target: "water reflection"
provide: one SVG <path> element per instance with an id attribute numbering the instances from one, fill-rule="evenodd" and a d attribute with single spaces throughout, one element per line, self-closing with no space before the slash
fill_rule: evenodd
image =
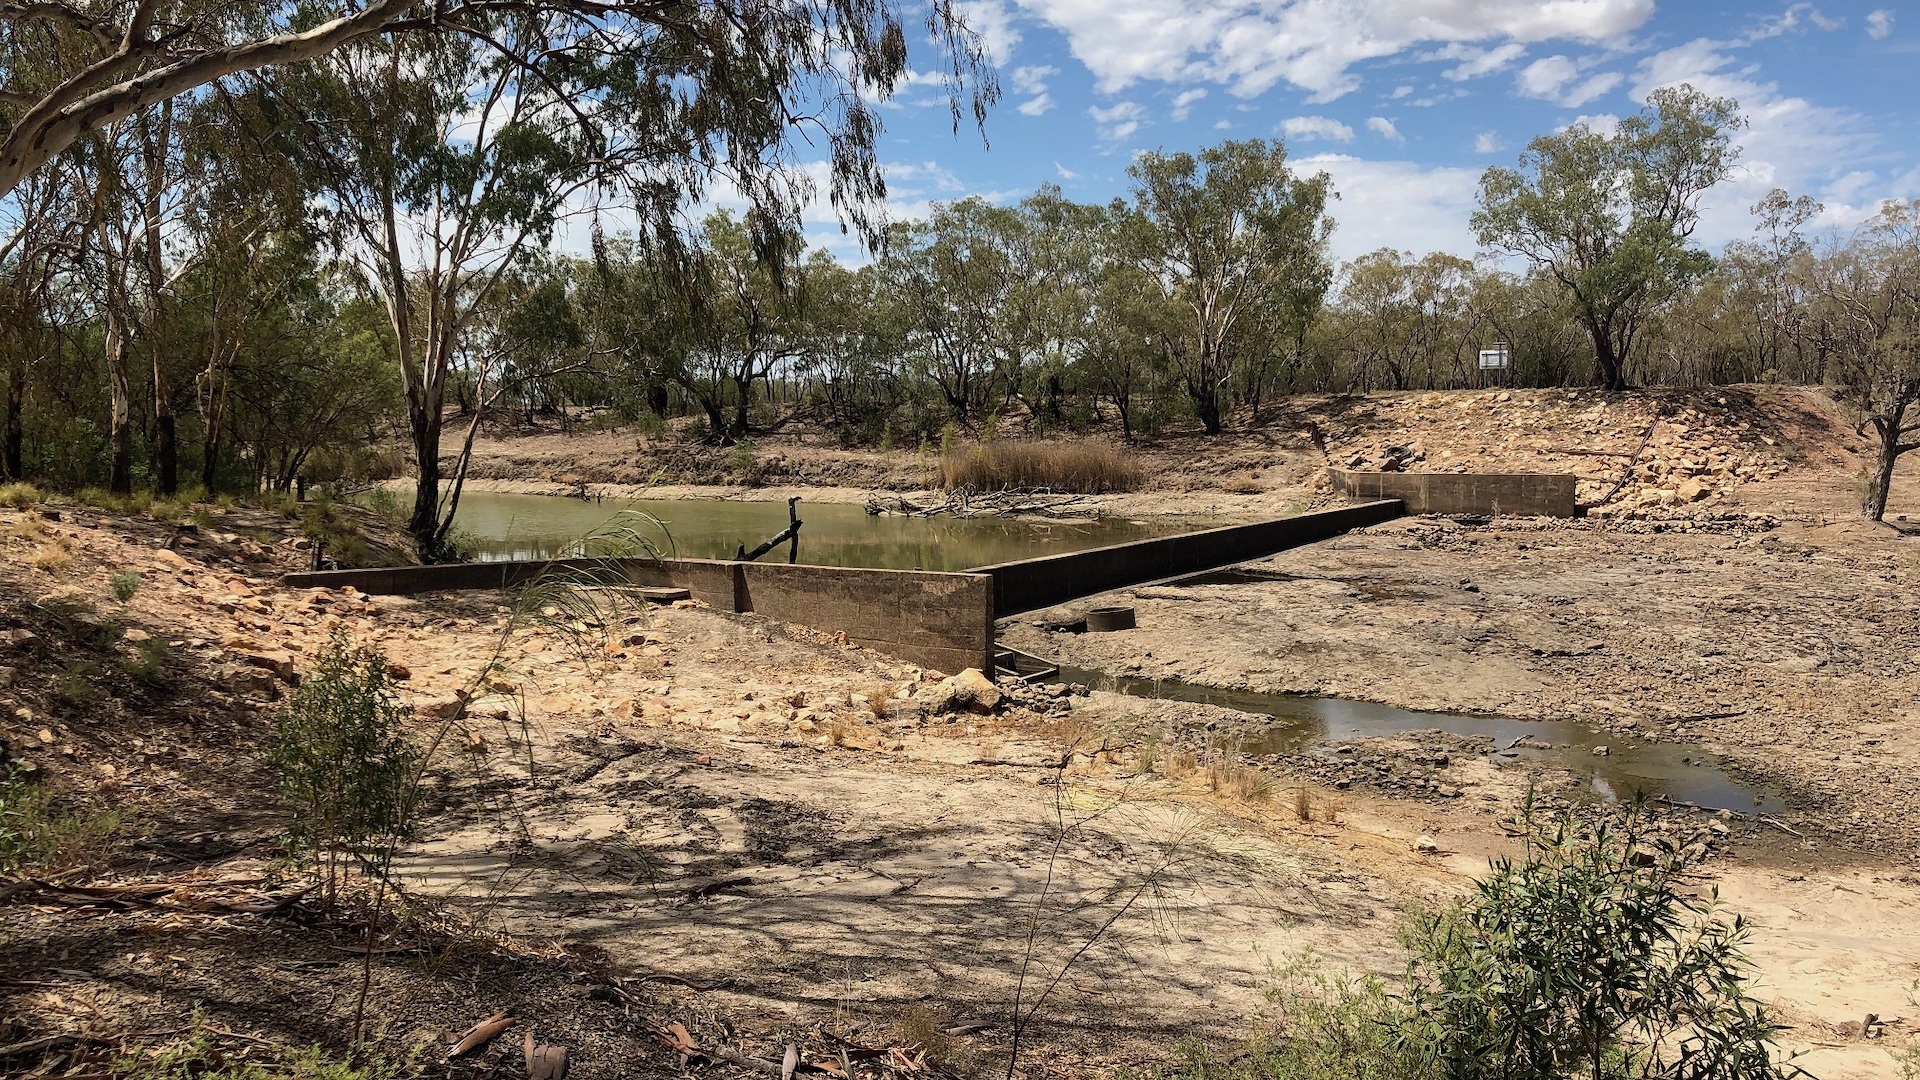
<path id="1" fill-rule="evenodd" d="M 1615 801 L 1637 791 L 1715 809 L 1775 813 L 1786 809 L 1777 793 L 1738 782 L 1697 744 L 1644 741 L 1570 721 L 1542 721 L 1416 711 L 1345 699 L 1224 690 L 1175 682 L 1111 676 L 1066 667 L 1059 677 L 1142 697 L 1198 702 L 1272 717 L 1275 724 L 1243 742 L 1242 751 L 1255 755 L 1300 753 L 1347 740 L 1434 729 L 1464 736 L 1489 736 L 1501 749 L 1517 741 L 1553 744 L 1551 749 L 1519 747 L 1513 752 L 1569 770 L 1587 789 Z M 1608 746 L 1607 756 L 1595 756 L 1593 749 Z"/>
<path id="2" fill-rule="evenodd" d="M 805 564 L 950 571 L 1188 531 L 1212 524 L 1179 519 L 1034 522 L 992 518 L 958 519 L 867 515 L 861 506 L 802 502 L 797 509 L 802 521 L 798 561 Z M 577 541 L 631 511 L 654 516 L 665 528 L 647 530 L 659 546 L 685 558 L 732 558 L 741 545 L 751 548 L 787 527 L 786 503 L 719 500 L 632 500 L 592 502 L 567 497 L 468 492 L 462 495 L 455 525 L 473 538 L 478 557 L 484 560 L 539 559 L 578 554 Z M 786 561 L 784 544 L 764 559 Z"/>

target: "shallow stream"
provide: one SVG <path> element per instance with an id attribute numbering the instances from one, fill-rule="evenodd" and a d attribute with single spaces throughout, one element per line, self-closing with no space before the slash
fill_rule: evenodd
<path id="1" fill-rule="evenodd" d="M 1242 742 L 1240 751 L 1252 755 L 1313 753 L 1350 740 L 1428 730 L 1492 738 L 1496 756 L 1528 758 L 1568 770 L 1588 790 L 1613 801 L 1628 798 L 1636 791 L 1698 806 L 1747 813 L 1778 813 L 1786 808 L 1778 793 L 1734 779 L 1713 756 L 1695 744 L 1645 741 L 1570 721 L 1531 720 L 1410 710 L 1337 698 L 1233 691 L 1170 681 L 1111 676 L 1081 669 L 1063 668 L 1059 678 L 1141 697 L 1204 703 L 1272 718 L 1275 723 Z M 1592 752 L 1601 745 L 1608 748 L 1604 757 Z"/>

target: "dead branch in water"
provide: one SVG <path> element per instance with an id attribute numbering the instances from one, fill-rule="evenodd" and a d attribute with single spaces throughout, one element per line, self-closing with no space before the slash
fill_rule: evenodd
<path id="1" fill-rule="evenodd" d="M 960 518 L 1024 515 L 1063 518 L 1086 518 L 1099 516 L 1098 508 L 1085 503 L 1084 495 L 1041 490 L 976 492 L 965 489 L 955 489 L 940 496 L 917 500 L 904 496 L 883 496 L 877 493 L 870 494 L 865 506 L 868 515 L 945 516 Z"/>

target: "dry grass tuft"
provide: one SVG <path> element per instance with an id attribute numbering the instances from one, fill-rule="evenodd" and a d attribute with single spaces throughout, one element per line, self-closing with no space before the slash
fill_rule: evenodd
<path id="1" fill-rule="evenodd" d="M 1251 495 L 1264 493 L 1265 488 L 1262 484 L 1255 480 L 1243 477 L 1236 477 L 1223 482 L 1220 486 L 1220 490 L 1230 493 Z"/>
<path id="2" fill-rule="evenodd" d="M 0 505 L 17 509 L 28 509 L 39 505 L 44 498 L 41 492 L 31 483 L 14 483 L 0 484 Z"/>
<path id="3" fill-rule="evenodd" d="M 74 561 L 74 554 L 70 541 L 63 537 L 57 537 L 40 546 L 27 560 L 29 565 L 38 570 L 49 573 L 61 573 L 71 568 Z"/>
<path id="4" fill-rule="evenodd" d="M 1252 803 L 1265 802 L 1272 797 L 1275 787 L 1272 778 L 1262 771 L 1240 761 L 1233 755 L 1222 754 L 1213 758 L 1208 767 L 1208 781 L 1211 792 L 1218 797 Z"/>
<path id="5" fill-rule="evenodd" d="M 1293 799 L 1293 808 L 1297 820 L 1303 823 L 1312 822 L 1312 798 L 1310 790 L 1306 786 L 1302 785 L 1295 788 Z"/>
<path id="6" fill-rule="evenodd" d="M 980 446 L 950 451 L 940 459 L 940 483 L 943 488 L 979 491 L 1044 490 L 1090 494 L 1136 490 L 1144 476 L 1133 460 L 1122 449 L 1100 442 L 1049 443 L 1045 442 L 995 442 Z"/>
<path id="7" fill-rule="evenodd" d="M 893 693 L 893 688 L 885 684 L 880 684 L 869 688 L 864 695 L 864 699 L 869 709 L 876 718 L 885 718 L 890 712 Z"/>

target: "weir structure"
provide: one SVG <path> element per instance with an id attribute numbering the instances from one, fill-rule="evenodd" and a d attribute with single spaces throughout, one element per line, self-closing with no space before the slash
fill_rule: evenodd
<path id="1" fill-rule="evenodd" d="M 1162 581 L 1246 562 L 1403 516 L 1406 504 L 1398 498 L 1377 500 L 1282 518 L 993 565 L 955 573 L 669 558 L 574 559 L 456 564 L 294 573 L 283 578 L 288 587 L 356 588 L 370 594 L 407 594 L 442 591 L 511 588 L 547 574 L 577 574 L 639 586 L 680 588 L 711 608 L 801 625 L 947 673 L 970 667 L 994 673 L 995 620 L 1118 589 Z"/>

